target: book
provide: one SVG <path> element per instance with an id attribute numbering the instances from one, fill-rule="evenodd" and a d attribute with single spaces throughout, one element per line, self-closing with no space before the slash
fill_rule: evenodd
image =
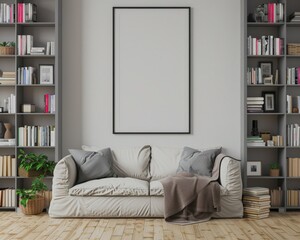
<path id="1" fill-rule="evenodd" d="M 0 156 L 0 177 L 4 176 L 3 175 L 4 159 L 3 156 Z"/>
<path id="2" fill-rule="evenodd" d="M 247 201 L 254 201 L 259 202 L 270 201 L 271 197 L 270 195 L 262 195 L 258 196 L 243 196 L 243 202 L 244 200 Z"/>
<path id="3" fill-rule="evenodd" d="M 246 213 L 245 212 L 244 217 L 256 219 L 261 219 L 269 217 L 269 213 L 259 214 L 254 214 Z"/>
<path id="4" fill-rule="evenodd" d="M 269 190 L 268 188 L 258 187 L 249 187 L 251 188 L 247 188 L 243 189 L 243 194 L 249 196 L 254 196 L 267 195 L 269 194 Z"/>

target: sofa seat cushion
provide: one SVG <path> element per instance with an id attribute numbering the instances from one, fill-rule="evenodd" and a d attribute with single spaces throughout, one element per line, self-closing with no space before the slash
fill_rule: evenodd
<path id="1" fill-rule="evenodd" d="M 164 191 L 163 186 L 159 180 L 155 181 L 151 181 L 150 184 L 150 195 L 153 196 L 164 196 Z M 221 196 L 225 196 L 229 194 L 227 189 L 225 188 L 221 185 L 220 186 L 220 194 Z"/>
<path id="2" fill-rule="evenodd" d="M 76 185 L 69 190 L 69 194 L 73 196 L 149 196 L 149 182 L 142 180 L 131 178 L 105 178 L 101 179 L 92 180 Z"/>

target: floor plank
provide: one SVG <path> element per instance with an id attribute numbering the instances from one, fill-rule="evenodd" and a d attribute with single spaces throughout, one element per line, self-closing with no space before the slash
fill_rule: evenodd
<path id="1" fill-rule="evenodd" d="M 208 222 L 183 226 L 166 223 L 163 219 L 148 219 L 144 218 L 130 219 L 126 219 L 122 218 L 118 219 L 95 219 L 81 218 L 69 219 L 50 219 L 46 213 L 34 216 L 26 216 L 21 213 L 9 212 L 0 212 L 0 240 L 18 239 L 41 240 L 68 240 L 95 239 L 107 240 L 105 239 L 120 240 L 159 239 L 160 240 L 174 239 L 178 240 L 209 239 L 289 239 L 300 239 L 300 212 L 277 213 L 273 212 L 269 218 L 259 220 L 245 219 L 214 219 Z"/>

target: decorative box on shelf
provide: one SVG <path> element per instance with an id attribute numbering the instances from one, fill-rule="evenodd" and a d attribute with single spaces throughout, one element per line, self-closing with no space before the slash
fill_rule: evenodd
<path id="1" fill-rule="evenodd" d="M 300 43 L 289 43 L 288 46 L 288 55 L 300 55 Z"/>
<path id="2" fill-rule="evenodd" d="M 24 113 L 34 113 L 35 111 L 35 105 L 33 104 L 22 104 L 21 107 L 21 112 Z"/>

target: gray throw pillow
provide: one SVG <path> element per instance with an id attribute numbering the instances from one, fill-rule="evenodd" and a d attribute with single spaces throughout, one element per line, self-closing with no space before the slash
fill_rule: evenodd
<path id="1" fill-rule="evenodd" d="M 76 183 L 78 184 L 89 180 L 102 178 L 109 177 L 113 176 L 114 174 L 112 170 L 112 156 L 110 148 L 106 148 L 98 152 L 93 152 L 81 150 L 73 149 L 69 149 L 69 153 L 70 152 L 76 164 L 77 168 L 77 179 Z"/>
<path id="2" fill-rule="evenodd" d="M 203 151 L 202 152 L 198 150 L 192 148 L 186 147 L 184 147 L 179 164 L 179 166 L 177 170 L 177 172 L 187 172 L 203 176 L 207 176 L 211 177 L 214 164 L 216 156 L 221 153 L 221 148 L 211 149 Z"/>

